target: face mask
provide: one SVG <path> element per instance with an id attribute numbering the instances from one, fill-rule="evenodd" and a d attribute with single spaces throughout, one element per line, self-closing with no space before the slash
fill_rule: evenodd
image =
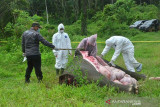
<path id="1" fill-rule="evenodd" d="M 63 31 L 65 30 L 60 30 L 61 33 L 65 32 Z"/>
<path id="2" fill-rule="evenodd" d="M 36 31 L 40 33 L 40 29 L 39 29 Z"/>

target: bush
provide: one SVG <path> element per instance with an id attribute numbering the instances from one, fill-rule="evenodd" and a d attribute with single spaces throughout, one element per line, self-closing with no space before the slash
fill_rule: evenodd
<path id="1" fill-rule="evenodd" d="M 15 23 L 13 27 L 14 27 L 13 33 L 14 32 L 13 34 L 18 37 L 20 37 L 24 31 L 30 28 L 32 23 L 34 22 L 31 18 L 28 13 L 20 10 L 19 11 L 18 17 L 15 21 Z"/>
<path id="2" fill-rule="evenodd" d="M 36 22 L 40 22 L 43 21 L 43 18 L 39 16 L 35 15 L 31 18 L 31 19 Z"/>
<path id="3" fill-rule="evenodd" d="M 79 19 L 78 21 L 73 24 L 74 25 L 65 26 L 65 32 L 69 34 L 70 38 L 74 37 L 76 35 L 80 35 L 81 33 L 81 26 L 80 25 L 81 21 Z"/>
<path id="4" fill-rule="evenodd" d="M 10 23 L 10 22 L 6 25 L 5 30 L 5 35 L 9 36 L 13 36 L 15 35 L 16 37 L 20 37 L 23 33 L 25 31 L 28 29 L 30 29 L 32 23 L 35 22 L 39 22 L 42 26 L 43 22 L 40 21 L 42 21 L 42 17 L 35 15 L 32 17 L 28 15 L 30 14 L 26 12 L 21 10 L 14 10 L 13 14 L 15 15 L 15 21 L 14 19 L 15 23 L 13 24 Z"/>
<path id="5" fill-rule="evenodd" d="M 113 35 L 114 35 L 133 36 L 139 33 L 141 31 L 135 30 L 133 30 L 129 29 L 129 25 L 138 20 L 144 20 L 153 19 L 157 19 L 158 17 L 158 9 L 156 6 L 152 5 L 136 5 L 134 1 L 132 0 L 127 0 L 129 1 L 123 0 L 116 0 L 118 1 L 114 4 L 109 4 L 105 6 L 103 12 L 99 12 L 91 19 L 95 21 L 96 21 L 98 32 L 101 36 L 102 37 L 109 37 Z"/>
<path id="6" fill-rule="evenodd" d="M 4 30 L 6 36 L 8 37 L 12 36 L 14 31 L 13 26 L 13 24 L 9 22 L 5 27 Z"/>

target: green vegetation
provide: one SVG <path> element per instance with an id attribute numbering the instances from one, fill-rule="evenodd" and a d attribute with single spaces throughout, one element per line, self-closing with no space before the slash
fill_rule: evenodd
<path id="1" fill-rule="evenodd" d="M 65 27 L 65 32 L 67 32 L 72 42 L 78 42 L 85 38 L 86 36 L 82 35 L 81 29 L 81 25 L 83 20 L 87 23 L 87 37 L 93 34 L 98 33 L 98 38 L 97 42 L 105 42 L 105 40 L 111 36 L 116 35 L 122 35 L 128 38 L 132 41 L 159 41 L 160 36 L 160 32 L 142 32 L 136 29 L 129 29 L 128 26 L 137 20 L 146 20 L 154 18 L 160 19 L 159 12 L 160 14 L 160 5 L 159 1 L 155 2 L 150 0 L 143 1 L 143 0 L 127 0 L 110 0 L 114 2 L 114 4 L 110 4 L 110 1 L 100 0 L 104 3 L 98 3 L 97 0 L 87 0 L 87 20 L 84 20 L 86 15 L 82 14 L 81 4 L 80 0 L 75 1 L 71 0 L 61 0 L 64 2 L 62 3 L 57 0 L 46 0 L 49 2 L 48 6 L 49 14 L 49 18 L 50 24 L 46 24 L 46 16 L 44 4 L 39 2 L 43 2 L 45 0 L 6 0 L 6 2 L 3 0 L 0 1 L 0 5 L 5 5 L 7 7 L 1 6 L 0 11 L 1 18 L 0 19 L 0 41 L 8 41 L 5 43 L 0 43 L 0 106 L 4 107 L 7 106 L 17 107 L 18 106 L 88 106 L 90 107 L 105 106 L 105 101 L 111 97 L 139 97 L 154 98 L 160 100 L 160 91 L 159 89 L 160 85 L 159 81 L 154 81 L 147 79 L 150 77 L 158 77 L 160 74 L 159 69 L 160 71 L 160 55 L 159 53 L 160 43 L 134 43 L 135 49 L 135 58 L 143 64 L 143 69 L 140 73 L 148 75 L 146 81 L 139 81 L 139 94 L 137 95 L 126 93 L 120 93 L 116 92 L 114 88 L 110 88 L 106 86 L 102 87 L 97 86 L 96 83 L 89 84 L 78 87 L 62 85 L 58 85 L 58 78 L 56 75 L 54 66 L 55 62 L 55 58 L 53 54 L 51 49 L 40 44 L 40 50 L 42 54 L 42 70 L 44 78 L 43 83 L 39 83 L 33 70 L 30 84 L 25 84 L 24 81 L 25 70 L 27 65 L 26 62 L 22 62 L 23 58 L 21 48 L 21 36 L 24 31 L 30 28 L 32 22 L 37 21 L 42 25 L 41 33 L 46 40 L 51 41 L 53 34 L 57 32 L 57 25 L 62 22 L 64 23 Z M 125 67 L 122 55 L 120 55 L 115 63 L 122 67 L 126 68 Z M 98 43 L 98 55 L 101 53 L 105 45 L 104 43 Z M 110 60 L 113 54 L 114 50 L 111 50 L 105 57 L 105 59 Z M 78 43 L 72 43 L 72 47 L 75 48 L 77 47 Z M 69 57 L 69 62 L 73 60 L 73 55 Z M 11 7 L 7 10 L 4 9 L 9 6 Z M 2 10 L 5 13 L 1 13 Z M 7 16 L 12 16 L 11 18 Z M 8 5 L 5 4 L 8 2 Z"/>
<path id="2" fill-rule="evenodd" d="M 44 77 L 43 83 L 38 83 L 37 79 L 35 75 L 34 71 L 32 72 L 31 83 L 29 84 L 24 84 L 24 77 L 25 73 L 26 63 L 22 63 L 23 58 L 21 52 L 20 41 L 16 44 L 7 42 L 0 47 L 1 52 L 0 55 L 0 62 L 1 60 L 0 69 L 0 102 L 1 100 L 0 106 L 39 106 L 78 106 L 104 106 L 105 102 L 109 96 L 120 97 L 127 97 L 131 96 L 138 97 L 143 97 L 159 99 L 160 98 L 159 93 L 160 93 L 159 86 L 160 85 L 159 81 L 148 80 L 149 76 L 150 77 L 155 77 L 160 75 L 159 70 L 160 62 L 159 64 L 160 57 L 158 49 L 160 48 L 160 43 L 134 43 L 135 47 L 135 58 L 143 64 L 143 69 L 141 73 L 145 74 L 148 76 L 147 80 L 143 81 L 139 81 L 140 87 L 139 94 L 135 95 L 126 93 L 117 93 L 113 88 L 103 87 L 99 87 L 94 84 L 83 85 L 80 87 L 61 85 L 58 84 L 58 77 L 56 77 L 54 68 L 55 60 L 54 56 L 51 50 L 45 46 L 41 46 L 42 58 L 42 69 Z M 133 40 L 156 40 L 159 38 L 160 32 L 154 33 L 142 33 L 130 39 Z M 122 55 L 117 59 L 116 64 L 117 64 L 125 68 Z M 98 44 L 98 53 L 99 55 L 106 44 Z M 108 60 L 110 60 L 112 55 L 114 51 L 112 50 L 104 57 Z M 74 49 L 78 44 L 73 43 L 72 46 Z M 72 56 L 69 58 L 71 59 L 74 57 Z M 98 41 L 102 41 L 99 38 Z"/>

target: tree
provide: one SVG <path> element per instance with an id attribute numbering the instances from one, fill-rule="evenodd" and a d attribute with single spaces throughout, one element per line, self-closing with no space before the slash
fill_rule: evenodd
<path id="1" fill-rule="evenodd" d="M 5 34 L 4 33 L 4 28 L 7 24 L 8 22 L 12 21 L 13 17 L 12 14 L 12 10 L 10 8 L 9 2 L 10 3 L 12 2 L 9 0 L 1 0 L 0 3 L 0 31 L 2 32 L 1 35 Z"/>
<path id="2" fill-rule="evenodd" d="M 49 24 L 48 17 L 48 11 L 47 4 L 46 0 L 45 0 L 46 12 L 47 20 L 47 24 Z"/>
<path id="3" fill-rule="evenodd" d="M 87 35 L 87 4 L 86 6 L 87 2 L 86 0 L 82 0 L 82 7 L 81 20 L 81 34 L 83 35 Z"/>
<path id="4" fill-rule="evenodd" d="M 1 0 L 0 3 L 0 29 L 3 34 L 2 35 L 4 34 L 4 28 L 9 22 L 13 22 L 14 23 L 16 16 L 15 18 L 13 12 L 15 9 L 26 10 L 28 9 L 28 1 L 26 0 Z"/>

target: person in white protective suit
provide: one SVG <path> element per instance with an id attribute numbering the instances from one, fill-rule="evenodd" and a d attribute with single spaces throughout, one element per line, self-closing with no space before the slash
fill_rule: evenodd
<path id="1" fill-rule="evenodd" d="M 101 54 L 101 58 L 102 57 L 109 51 L 111 47 L 115 49 L 115 51 L 110 62 L 111 65 L 114 66 L 115 66 L 114 62 L 120 54 L 122 51 L 123 58 L 126 66 L 129 71 L 134 72 L 135 72 L 135 69 L 133 68 L 136 68 L 138 73 L 139 72 L 140 72 L 142 68 L 142 64 L 138 62 L 137 61 L 134 57 L 134 47 L 132 43 L 128 38 L 121 36 L 114 36 L 110 37 L 110 38 L 106 40 L 106 45 Z"/>
<path id="2" fill-rule="evenodd" d="M 58 49 L 62 48 L 65 49 L 72 49 L 70 39 L 67 33 L 64 32 L 64 26 L 63 24 L 59 24 L 58 27 L 58 32 L 54 34 L 52 38 L 52 42 L 56 47 Z M 72 55 L 72 51 L 71 50 L 67 51 L 69 50 L 55 50 L 57 49 L 53 50 L 53 52 L 56 58 L 56 62 L 55 66 L 56 70 L 56 75 L 59 75 L 59 73 L 61 74 L 63 73 L 65 68 L 68 61 L 68 54 Z"/>

